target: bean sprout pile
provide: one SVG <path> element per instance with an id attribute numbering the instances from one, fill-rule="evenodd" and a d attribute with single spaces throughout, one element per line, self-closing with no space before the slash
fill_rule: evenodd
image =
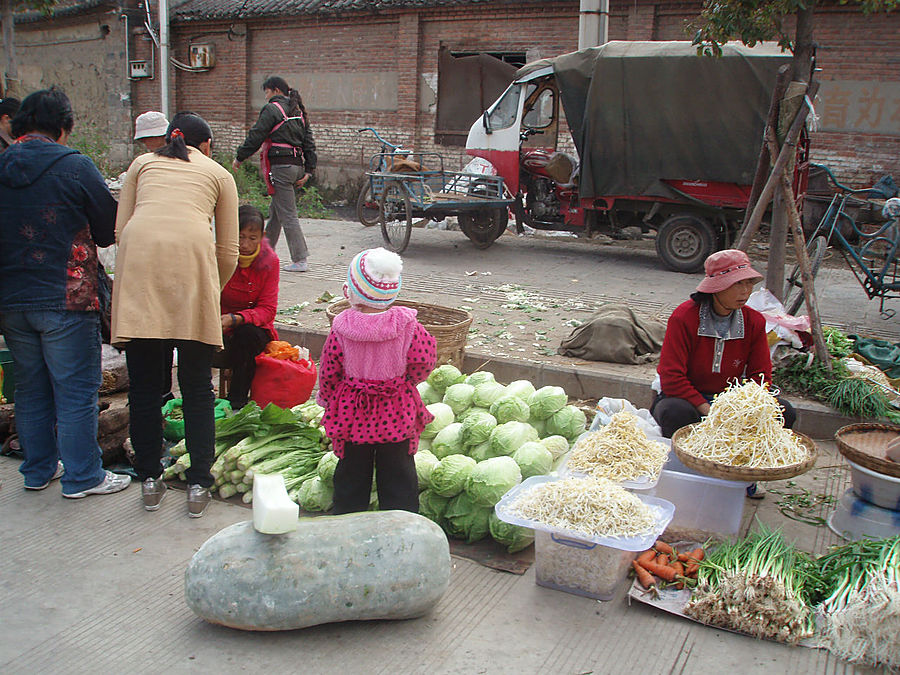
<path id="1" fill-rule="evenodd" d="M 733 384 L 714 398 L 708 416 L 693 428 L 693 432 L 679 443 L 681 449 L 694 456 L 726 465 L 753 468 L 776 468 L 801 463 L 809 454 L 796 435 L 785 429 L 781 406 L 767 387 L 749 379 L 742 384 Z"/>
<path id="2" fill-rule="evenodd" d="M 640 536 L 651 532 L 656 521 L 656 512 L 631 493 L 606 479 L 585 477 L 574 477 L 538 485 L 519 495 L 509 505 L 509 511 L 517 516 L 555 528 L 583 534 L 589 537 L 608 536 Z"/>
<path id="3" fill-rule="evenodd" d="M 567 462 L 567 469 L 600 478 L 606 478 L 614 482 L 629 481 L 647 477 L 651 480 L 657 480 L 668 456 L 668 448 L 661 443 L 649 441 L 645 433 L 636 424 L 637 419 L 634 414 L 623 410 L 613 415 L 610 422 L 600 430 L 589 433 L 576 443 Z"/>

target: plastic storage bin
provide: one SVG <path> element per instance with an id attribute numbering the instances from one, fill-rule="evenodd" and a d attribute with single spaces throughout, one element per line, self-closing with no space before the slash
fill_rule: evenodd
<path id="1" fill-rule="evenodd" d="M 879 473 L 868 468 L 847 460 L 850 467 L 853 490 L 859 498 L 876 506 L 896 512 L 900 512 L 900 478 L 894 477 Z"/>
<path id="2" fill-rule="evenodd" d="M 742 519 L 747 487 L 750 483 L 729 481 L 706 476 L 697 473 L 687 467 L 674 456 L 670 456 L 656 485 L 655 496 L 666 500 L 675 504 L 675 513 L 669 527 L 675 529 L 685 529 L 703 532 L 730 535 L 735 534 L 739 531 Z"/>
<path id="3" fill-rule="evenodd" d="M 632 562 L 637 555 L 637 551 L 625 551 L 544 531 L 535 531 L 535 567 L 537 584 L 549 588 L 603 601 L 612 599 L 626 578 Z"/>

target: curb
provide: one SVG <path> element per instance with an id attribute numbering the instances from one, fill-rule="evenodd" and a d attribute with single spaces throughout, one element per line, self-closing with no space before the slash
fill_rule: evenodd
<path id="1" fill-rule="evenodd" d="M 592 362 L 589 367 L 545 363 L 538 364 L 469 351 L 465 352 L 463 371 L 470 372 L 480 369 L 490 370 L 503 383 L 526 378 L 537 387 L 550 385 L 562 387 L 572 397 L 582 399 L 598 399 L 604 397 L 625 398 L 638 408 L 649 408 L 655 396 L 651 387 L 652 379 L 628 373 L 630 366 L 619 364 Z M 841 415 L 828 406 L 812 400 L 791 397 L 797 416 L 794 430 L 816 439 L 832 439 L 839 427 L 867 420 Z M 328 333 L 324 331 L 307 330 L 294 326 L 275 324 L 281 340 L 307 348 L 314 358 L 318 359 Z"/>

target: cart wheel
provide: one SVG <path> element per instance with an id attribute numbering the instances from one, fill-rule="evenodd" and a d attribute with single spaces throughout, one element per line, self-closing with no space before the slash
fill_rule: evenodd
<path id="1" fill-rule="evenodd" d="M 380 199 L 380 219 L 383 238 L 389 249 L 399 254 L 405 250 L 409 242 L 412 225 L 412 207 L 408 193 L 400 181 L 391 181 L 386 183 Z"/>
<path id="2" fill-rule="evenodd" d="M 371 184 L 368 180 L 361 189 L 357 200 L 356 209 L 357 218 L 361 224 L 367 227 L 371 227 L 380 223 L 380 213 L 378 201 L 373 197 L 371 189 Z"/>
<path id="3" fill-rule="evenodd" d="M 472 242 L 476 248 L 485 249 L 492 245 L 494 241 L 502 235 L 508 225 L 508 210 L 504 208 L 495 208 L 493 209 L 483 209 L 467 213 L 459 213 L 458 220 L 461 230 Z"/>
<path id="4" fill-rule="evenodd" d="M 793 315 L 797 312 L 805 300 L 799 264 L 794 266 L 793 270 L 786 280 L 783 295 L 783 304 L 787 313 Z M 807 251 L 810 262 L 812 278 L 815 278 L 823 260 L 827 249 L 827 242 L 825 236 L 818 236 L 807 243 Z"/>
<path id="5" fill-rule="evenodd" d="M 713 228 L 707 221 L 697 216 L 685 214 L 679 214 L 670 217 L 659 227 L 656 238 L 656 251 L 663 261 L 671 270 L 687 273 L 701 271 L 705 260 L 715 249 L 716 236 Z"/>

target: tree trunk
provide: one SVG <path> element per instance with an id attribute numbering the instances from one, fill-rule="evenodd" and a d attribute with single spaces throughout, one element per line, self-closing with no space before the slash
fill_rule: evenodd
<path id="1" fill-rule="evenodd" d="M 14 0 L 0 0 L 0 22 L 2 22 L 2 28 L 5 68 L 0 90 L 0 96 L 14 96 L 21 97 L 20 84 L 18 77 L 17 62 L 15 51 L 13 8 Z"/>
<path id="2" fill-rule="evenodd" d="M 808 3 L 805 8 L 798 8 L 796 15 L 796 26 L 793 65 L 793 79 L 809 83 L 812 73 L 812 64 L 814 52 L 813 32 L 814 16 L 814 3 Z"/>

